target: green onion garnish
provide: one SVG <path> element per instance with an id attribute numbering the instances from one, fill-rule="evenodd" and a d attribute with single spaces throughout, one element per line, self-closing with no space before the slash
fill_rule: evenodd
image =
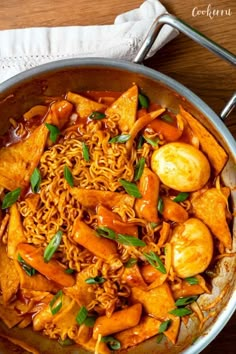
<path id="1" fill-rule="evenodd" d="M 52 142 L 55 143 L 57 139 L 58 135 L 60 135 L 60 131 L 57 126 L 47 123 L 45 123 L 45 125 L 49 131 L 50 133 L 49 137 Z"/>
<path id="2" fill-rule="evenodd" d="M 167 320 L 163 322 L 162 322 L 159 328 L 158 333 L 160 334 L 166 331 L 170 326 L 172 321 L 171 320 Z"/>
<path id="3" fill-rule="evenodd" d="M 139 94 L 138 96 L 138 100 L 140 105 L 142 108 L 146 108 L 146 110 L 149 106 L 149 101 L 148 97 L 142 94 Z"/>
<path id="4" fill-rule="evenodd" d="M 102 277 L 97 276 L 95 277 L 88 278 L 84 281 L 88 284 L 101 284 L 105 282 L 107 280 Z"/>
<path id="5" fill-rule="evenodd" d="M 85 161 L 89 162 L 90 159 L 88 146 L 87 146 L 83 141 L 82 146 L 83 157 Z"/>
<path id="6" fill-rule="evenodd" d="M 123 234 L 118 234 L 117 237 L 116 241 L 119 243 L 129 246 L 143 247 L 146 246 L 146 243 L 143 241 L 133 236 L 131 236 Z"/>
<path id="7" fill-rule="evenodd" d="M 164 337 L 164 333 L 161 333 L 157 335 L 156 339 L 156 343 L 159 344 L 160 344 L 162 340 Z"/>
<path id="8" fill-rule="evenodd" d="M 69 185 L 72 187 L 74 186 L 73 176 L 70 170 L 66 164 L 64 167 L 64 177 Z"/>
<path id="9" fill-rule="evenodd" d="M 151 146 L 156 147 L 157 147 L 159 142 L 159 138 L 157 138 L 157 137 L 152 139 L 144 136 L 144 138 L 148 144 L 149 143 Z"/>
<path id="10" fill-rule="evenodd" d="M 162 273 L 165 274 L 167 273 L 165 267 L 162 262 L 160 258 L 152 251 L 148 252 L 150 253 L 144 253 L 144 255 L 148 262 L 155 268 Z"/>
<path id="11" fill-rule="evenodd" d="M 195 285 L 199 283 L 198 279 L 195 277 L 190 277 L 183 279 L 186 281 L 191 285 Z"/>
<path id="12" fill-rule="evenodd" d="M 169 312 L 169 313 L 175 315 L 173 316 L 181 317 L 192 314 L 192 310 L 184 307 L 182 308 L 177 308 L 170 311 Z"/>
<path id="13" fill-rule="evenodd" d="M 82 325 L 87 317 L 88 313 L 87 309 L 85 308 L 87 307 L 82 306 L 79 311 L 76 317 L 76 322 L 80 325 Z"/>
<path id="14" fill-rule="evenodd" d="M 141 135 L 138 140 L 137 149 L 141 149 L 143 145 L 144 141 L 144 137 Z"/>
<path id="15" fill-rule="evenodd" d="M 58 343 L 62 346 L 69 346 L 74 344 L 75 342 L 69 338 L 67 338 L 64 340 L 62 340 L 61 337 L 58 341 Z"/>
<path id="16" fill-rule="evenodd" d="M 20 263 L 22 268 L 29 277 L 30 275 L 30 277 L 36 274 L 36 270 L 27 264 L 24 260 L 20 255 L 21 254 L 18 254 L 17 259 L 19 263 Z"/>
<path id="17" fill-rule="evenodd" d="M 21 191 L 21 188 L 18 188 L 10 192 L 5 195 L 3 200 L 2 203 L 2 209 L 5 209 L 9 207 L 15 203 L 20 195 Z"/>
<path id="18" fill-rule="evenodd" d="M 186 200 L 188 198 L 189 194 L 190 193 L 184 192 L 182 192 L 178 194 L 173 200 L 175 202 L 182 202 Z"/>
<path id="19" fill-rule="evenodd" d="M 134 266 L 136 263 L 137 265 L 137 261 L 139 261 L 135 258 L 131 258 L 124 264 L 125 268 L 130 268 Z"/>
<path id="20" fill-rule="evenodd" d="M 136 184 L 128 181 L 124 179 L 119 179 L 120 184 L 124 187 L 125 191 L 130 195 L 136 198 L 141 198 L 142 196 Z"/>
<path id="21" fill-rule="evenodd" d="M 189 296 L 191 297 L 187 297 L 179 298 L 175 303 L 176 306 L 179 307 L 185 306 L 190 304 L 196 301 L 198 297 L 199 296 Z"/>
<path id="22" fill-rule="evenodd" d="M 48 263 L 51 259 L 54 254 L 58 248 L 60 244 L 62 237 L 63 233 L 60 229 L 54 236 L 49 243 L 44 252 L 44 262 Z"/>
<path id="23" fill-rule="evenodd" d="M 138 181 L 141 177 L 143 173 L 145 164 L 145 158 L 143 157 L 142 156 L 135 167 L 134 176 L 134 181 Z"/>
<path id="24" fill-rule="evenodd" d="M 65 273 L 68 274 L 73 274 L 74 272 L 74 270 L 69 268 L 65 270 Z"/>
<path id="25" fill-rule="evenodd" d="M 105 336 L 101 338 L 101 342 L 107 343 L 109 348 L 112 350 L 119 350 L 121 347 L 121 345 L 119 341 L 115 338 L 111 336 Z"/>
<path id="26" fill-rule="evenodd" d="M 167 122 L 172 123 L 173 123 L 174 120 L 173 119 L 170 115 L 166 114 L 165 114 L 161 116 L 160 119 Z"/>
<path id="27" fill-rule="evenodd" d="M 84 326 L 85 325 L 88 327 L 94 327 L 95 322 L 97 318 L 96 316 L 87 316 L 84 322 Z"/>
<path id="28" fill-rule="evenodd" d="M 105 118 L 107 116 L 103 113 L 98 111 L 96 111 L 92 112 L 89 116 L 89 119 L 96 120 L 100 120 Z"/>
<path id="29" fill-rule="evenodd" d="M 111 229 L 110 228 L 101 226 L 96 229 L 96 231 L 100 237 L 101 236 L 109 239 L 115 240 L 116 238 L 116 233 Z"/>
<path id="30" fill-rule="evenodd" d="M 59 312 L 62 306 L 62 302 L 63 294 L 62 290 L 59 290 L 55 296 L 53 298 L 49 304 L 50 310 L 52 314 L 53 315 L 54 315 L 58 312 Z M 55 307 L 55 305 L 58 301 L 58 303 Z"/>
<path id="31" fill-rule="evenodd" d="M 157 227 L 159 223 L 151 222 L 150 225 L 152 229 L 155 229 Z"/>
<path id="32" fill-rule="evenodd" d="M 123 143 L 127 142 L 130 138 L 130 134 L 121 134 L 123 135 L 119 135 L 114 137 L 109 140 L 109 143 Z"/>
<path id="33" fill-rule="evenodd" d="M 34 193 L 38 193 L 39 191 L 39 189 L 41 181 L 41 176 L 40 172 L 38 168 L 35 168 L 30 178 L 32 192 Z"/>
<path id="34" fill-rule="evenodd" d="M 162 214 L 163 213 L 164 205 L 163 200 L 160 196 L 158 200 L 158 204 L 157 208 L 159 213 Z"/>

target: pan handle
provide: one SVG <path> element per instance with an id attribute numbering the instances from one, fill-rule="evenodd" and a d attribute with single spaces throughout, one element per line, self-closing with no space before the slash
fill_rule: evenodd
<path id="1" fill-rule="evenodd" d="M 190 26 L 183 21 L 170 14 L 163 14 L 156 19 L 152 25 L 139 51 L 134 60 L 134 63 L 142 63 L 153 44 L 160 30 L 165 23 L 177 29 L 184 34 L 196 42 L 226 61 L 236 66 L 236 56 L 207 37 L 199 32 L 195 29 Z M 221 119 L 223 120 L 229 115 L 232 110 L 236 105 L 236 92 L 234 94 L 225 106 L 220 115 Z"/>

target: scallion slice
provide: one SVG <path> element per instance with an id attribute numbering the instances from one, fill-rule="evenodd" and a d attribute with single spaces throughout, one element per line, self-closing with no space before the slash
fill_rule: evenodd
<path id="1" fill-rule="evenodd" d="M 49 262 L 54 254 L 58 248 L 61 242 L 62 237 L 63 233 L 60 229 L 54 236 L 51 240 L 48 245 L 44 251 L 44 262 L 47 263 Z"/>
<path id="2" fill-rule="evenodd" d="M 64 167 L 64 177 L 69 185 L 72 187 L 74 186 L 73 176 L 70 170 L 66 164 Z"/>
<path id="3" fill-rule="evenodd" d="M 124 264 L 125 268 L 132 268 L 136 263 L 137 265 L 137 261 L 139 261 L 135 258 L 131 258 Z"/>
<path id="4" fill-rule="evenodd" d="M 113 230 L 109 228 L 104 226 L 101 226 L 97 228 L 96 231 L 98 235 L 106 238 L 114 240 L 116 239 L 116 234 L 114 230 L 113 232 Z"/>
<path id="5" fill-rule="evenodd" d="M 88 327 L 94 327 L 95 322 L 97 318 L 96 316 L 87 316 L 84 322 L 84 325 Z"/>
<path id="6" fill-rule="evenodd" d="M 119 179 L 120 184 L 124 187 L 125 191 L 130 195 L 136 198 L 141 198 L 142 196 L 136 184 L 128 181 L 124 179 Z"/>
<path id="7" fill-rule="evenodd" d="M 143 145 L 144 141 L 144 137 L 141 135 L 138 140 L 137 149 L 141 149 Z"/>
<path id="8" fill-rule="evenodd" d="M 142 156 L 135 167 L 134 176 L 134 181 L 138 181 L 141 177 L 143 173 L 145 164 L 145 158 L 143 157 Z"/>
<path id="9" fill-rule="evenodd" d="M 62 306 L 62 302 L 63 294 L 62 290 L 59 290 L 53 298 L 49 304 L 50 312 L 51 310 L 52 315 L 54 315 L 59 312 Z"/>
<path id="10" fill-rule="evenodd" d="M 101 284 L 105 282 L 106 280 L 106 279 L 102 277 L 97 276 L 95 277 L 88 278 L 84 281 L 88 284 Z"/>
<path id="11" fill-rule="evenodd" d="M 148 97 L 142 94 L 139 94 L 138 96 L 138 100 L 140 105 L 142 108 L 146 108 L 146 110 L 149 106 L 149 101 Z"/>
<path id="12" fill-rule="evenodd" d="M 85 306 L 82 306 L 79 311 L 76 317 L 76 322 L 80 325 L 82 325 L 86 319 L 87 318 L 88 312 Z"/>
<path id="13" fill-rule="evenodd" d="M 178 194 L 173 200 L 175 202 L 182 202 L 186 200 L 188 198 L 189 194 L 190 193 L 184 192 L 182 192 Z"/>
<path id="14" fill-rule="evenodd" d="M 157 137 L 152 139 L 144 136 L 144 138 L 148 144 L 149 143 L 151 146 L 156 147 L 157 147 L 159 142 L 159 138 L 157 138 Z"/>
<path id="15" fill-rule="evenodd" d="M 170 326 L 172 321 L 170 320 L 171 319 L 167 320 L 161 323 L 161 324 L 159 328 L 158 333 L 160 334 L 166 331 Z"/>
<path id="16" fill-rule="evenodd" d="M 101 338 L 101 342 L 107 343 L 109 348 L 112 350 L 119 350 L 121 347 L 121 345 L 119 341 L 115 338 L 111 336 L 105 336 Z"/>
<path id="17" fill-rule="evenodd" d="M 117 237 L 117 242 L 125 245 L 130 246 L 142 247 L 146 246 L 146 243 L 143 241 L 133 236 L 122 234 L 118 234 Z"/>
<path id="18" fill-rule="evenodd" d="M 159 257 L 152 251 L 148 252 L 150 253 L 144 253 L 144 255 L 148 262 L 155 268 L 162 273 L 165 274 L 167 273 L 164 265 Z"/>
<path id="19" fill-rule="evenodd" d="M 74 272 L 74 270 L 69 268 L 65 270 L 65 273 L 68 274 L 73 274 Z"/>
<path id="20" fill-rule="evenodd" d="M 64 347 L 65 346 L 69 346 L 75 344 L 75 342 L 69 338 L 67 338 L 64 340 L 61 339 L 61 337 L 58 341 L 59 344 Z"/>
<path id="21" fill-rule="evenodd" d="M 160 119 L 169 123 L 173 123 L 174 120 L 173 119 L 170 115 L 166 114 L 165 114 L 161 116 Z"/>
<path id="22" fill-rule="evenodd" d="M 186 281 L 191 285 L 195 285 L 199 283 L 198 279 L 195 277 L 190 277 L 183 279 Z"/>
<path id="23" fill-rule="evenodd" d="M 100 120 L 105 118 L 107 116 L 103 113 L 98 111 L 96 111 L 92 112 L 89 116 L 89 119 L 96 120 Z"/>
<path id="24" fill-rule="evenodd" d="M 27 264 L 24 260 L 20 255 L 21 254 L 18 254 L 17 259 L 19 263 L 20 263 L 22 268 L 29 277 L 30 275 L 30 277 L 36 274 L 36 270 Z"/>
<path id="25" fill-rule="evenodd" d="M 58 137 L 59 134 L 60 136 L 60 131 L 58 127 L 54 125 L 47 123 L 45 123 L 45 125 L 49 131 L 50 133 L 49 137 L 52 142 L 55 143 Z"/>
<path id="26" fill-rule="evenodd" d="M 171 314 L 178 317 L 181 317 L 192 314 L 192 310 L 184 307 L 182 308 L 177 308 L 170 311 L 168 312 Z"/>
<path id="27" fill-rule="evenodd" d="M 159 344 L 160 344 L 162 340 L 164 337 L 164 333 L 159 333 L 156 338 L 156 343 Z"/>
<path id="28" fill-rule="evenodd" d="M 9 192 L 5 195 L 3 200 L 2 203 L 2 209 L 5 209 L 9 207 L 15 203 L 20 195 L 21 191 L 21 188 L 18 188 L 14 190 L 10 192 Z"/>
<path id="29" fill-rule="evenodd" d="M 198 296 L 188 296 L 190 297 L 185 297 L 177 299 L 175 303 L 176 306 L 179 307 L 185 306 L 190 304 L 194 302 L 198 299 Z"/>
<path id="30" fill-rule="evenodd" d="M 89 162 L 90 159 L 88 146 L 87 146 L 83 141 L 82 146 L 83 157 L 86 162 Z"/>
<path id="31" fill-rule="evenodd" d="M 130 138 L 130 134 L 121 134 L 123 135 L 119 135 L 114 137 L 109 140 L 109 143 L 123 143 L 127 142 Z"/>
<path id="32" fill-rule="evenodd" d="M 159 213 L 162 214 L 163 213 L 164 205 L 163 200 L 160 196 L 158 200 L 158 204 L 157 208 Z"/>
<path id="33" fill-rule="evenodd" d="M 38 168 L 35 168 L 30 178 L 32 192 L 34 193 L 38 193 L 39 191 L 39 189 L 41 181 L 41 176 L 40 172 Z"/>

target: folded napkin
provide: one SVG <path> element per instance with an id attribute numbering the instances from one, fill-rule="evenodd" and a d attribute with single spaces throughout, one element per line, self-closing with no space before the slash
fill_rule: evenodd
<path id="1" fill-rule="evenodd" d="M 81 57 L 102 57 L 117 58 L 132 61 L 135 57 L 144 40 L 153 21 L 160 15 L 167 12 L 166 10 L 158 0 L 147 0 L 138 8 L 117 16 L 113 25 L 54 27 L 50 28 L 44 27 L 36 28 L 14 29 L 0 31 L 0 82 L 1 82 L 18 73 L 25 70 L 47 62 L 66 58 Z M 157 38 L 149 54 L 150 57 L 159 49 L 176 36 L 178 32 L 168 25 L 164 25 Z"/>

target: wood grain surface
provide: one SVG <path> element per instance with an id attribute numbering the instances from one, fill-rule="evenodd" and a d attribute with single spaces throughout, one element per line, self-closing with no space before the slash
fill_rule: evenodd
<path id="1" fill-rule="evenodd" d="M 216 57 L 184 36 L 180 35 L 150 59 L 145 61 L 145 65 L 149 66 L 170 76 L 188 87 L 205 101 L 215 112 L 219 113 L 227 101 L 236 89 L 236 72 L 234 67 Z M 0 11 L 0 29 L 21 28 L 27 27 L 44 26 L 108 24 L 113 23 L 116 16 L 122 12 L 127 11 L 139 6 L 144 1 L 140 0 L 51 0 L 1 0 Z M 179 17 L 236 55 L 236 0 L 214 0 L 210 1 L 202 0 L 162 0 L 162 4 L 172 13 Z M 215 353 L 234 354 L 236 350 L 236 315 L 234 315 L 219 335 L 202 353 L 206 354 Z M 212 19 L 206 15 L 193 16 L 193 10 L 196 6 L 200 10 L 206 10 L 209 3 L 213 10 L 224 10 L 225 14 L 221 16 L 216 16 Z M 236 109 L 225 122 L 231 132 L 236 138 Z M 231 16 L 226 14 L 230 8 Z"/>

